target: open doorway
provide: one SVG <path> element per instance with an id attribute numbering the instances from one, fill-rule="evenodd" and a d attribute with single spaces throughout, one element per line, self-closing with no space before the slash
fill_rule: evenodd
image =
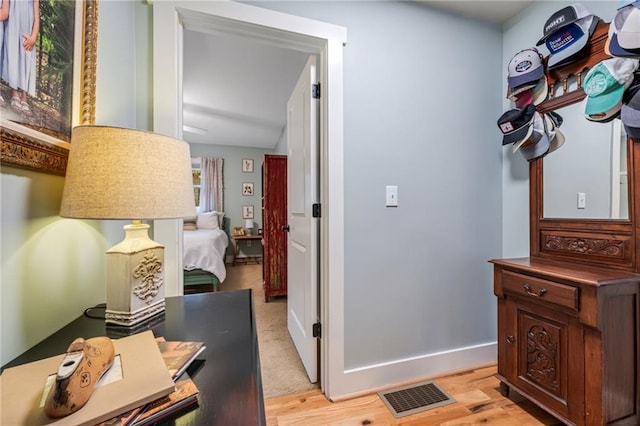
<path id="1" fill-rule="evenodd" d="M 197 30 L 217 34 L 229 32 L 303 51 L 320 57 L 320 80 L 326 82 L 324 88 L 327 96 L 321 100 L 320 139 L 320 190 L 321 203 L 326 206 L 320 220 L 320 269 L 321 283 L 320 321 L 332 332 L 322 335 L 320 356 L 322 389 L 329 398 L 334 391 L 340 393 L 344 375 L 342 294 L 344 277 L 343 257 L 344 237 L 342 146 L 343 142 L 342 119 L 342 48 L 347 36 L 344 28 L 246 5 L 229 2 L 202 2 L 186 3 L 168 1 L 154 3 L 154 27 L 163 29 L 154 33 L 154 131 L 182 137 L 182 121 L 179 113 L 182 109 L 180 79 L 181 71 L 182 29 Z M 156 239 L 172 247 L 179 230 L 175 224 L 158 224 Z M 175 274 L 177 288 L 172 290 L 179 295 L 182 282 L 180 275 L 181 248 L 179 243 L 174 254 L 175 268 L 167 267 L 167 274 Z"/>

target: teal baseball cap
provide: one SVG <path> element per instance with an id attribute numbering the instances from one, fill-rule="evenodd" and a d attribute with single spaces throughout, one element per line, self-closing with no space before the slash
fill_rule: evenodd
<path id="1" fill-rule="evenodd" d="M 586 94 L 585 103 L 585 115 L 599 121 L 606 119 L 603 115 L 609 116 L 618 113 L 620 109 L 624 92 L 633 80 L 635 71 L 638 67 L 639 63 L 638 59 L 616 57 L 601 61 L 588 71 L 583 83 L 583 88 Z"/>

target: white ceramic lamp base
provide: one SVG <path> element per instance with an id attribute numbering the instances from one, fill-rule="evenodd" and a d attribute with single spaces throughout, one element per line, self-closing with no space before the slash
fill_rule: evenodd
<path id="1" fill-rule="evenodd" d="M 107 251 L 107 294 L 105 320 L 107 324 L 116 324 L 122 326 L 133 326 L 149 319 L 165 311 L 164 288 L 164 246 L 150 239 L 148 235 L 149 225 L 134 220 L 134 224 L 124 226 L 126 234 L 125 239 Z"/>

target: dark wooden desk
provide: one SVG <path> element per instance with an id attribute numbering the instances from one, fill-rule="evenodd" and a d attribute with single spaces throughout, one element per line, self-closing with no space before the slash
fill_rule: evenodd
<path id="1" fill-rule="evenodd" d="M 162 336 L 169 340 L 202 341 L 208 346 L 187 371 L 191 375 L 199 390 L 199 407 L 177 418 L 171 418 L 160 424 L 184 425 L 265 425 L 265 419 L 257 336 L 251 290 L 236 290 L 166 298 L 166 311 L 162 320 L 139 331 L 151 329 L 156 337 Z M 87 338 L 102 335 L 107 335 L 114 338 L 122 336 L 121 332 L 106 327 L 103 319 L 91 319 L 83 316 L 78 318 L 34 347 L 8 363 L 2 369 L 34 361 L 65 352 L 70 342 L 77 337 Z"/>

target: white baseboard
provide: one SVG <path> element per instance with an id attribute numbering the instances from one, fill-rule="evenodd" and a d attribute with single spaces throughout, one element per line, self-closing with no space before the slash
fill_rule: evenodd
<path id="1" fill-rule="evenodd" d="M 495 364 L 497 360 L 497 341 L 484 344 L 435 353 L 427 354 L 410 358 L 345 370 L 343 384 L 338 395 L 333 395 L 331 399 L 335 401 L 354 397 L 378 391 L 405 383 L 429 379 Z"/>

